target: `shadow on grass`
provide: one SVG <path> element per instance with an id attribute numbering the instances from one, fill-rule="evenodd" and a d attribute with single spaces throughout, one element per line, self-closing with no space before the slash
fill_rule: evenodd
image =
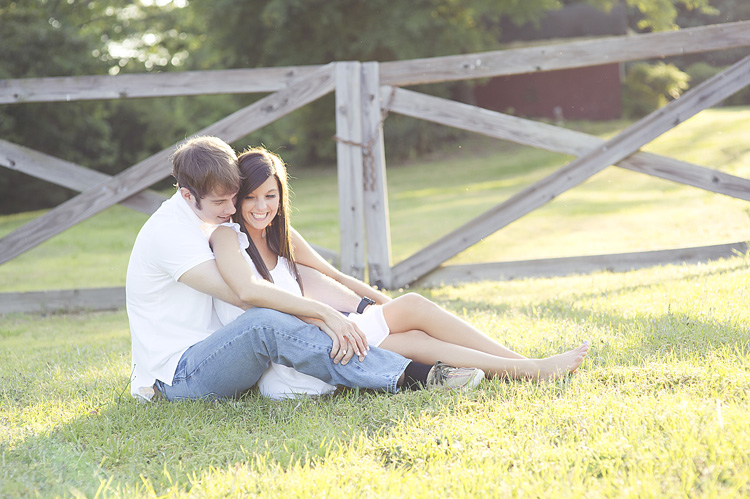
<path id="1" fill-rule="evenodd" d="M 393 464 L 395 452 L 400 452 L 402 462 L 411 451 L 399 447 L 389 435 L 393 432 L 400 435 L 409 418 L 436 415 L 449 420 L 455 411 L 467 412 L 466 404 L 493 396 L 493 389 L 475 393 L 407 392 L 391 395 L 355 390 L 346 390 L 328 397 L 308 397 L 280 402 L 267 400 L 253 390 L 235 400 L 140 404 L 127 397 L 113 396 L 110 402 L 53 425 L 53 429 L 21 438 L 11 445 L 0 442 L 0 454 L 4 463 L 0 491 L 1 496 L 94 496 L 99 492 L 147 495 L 154 490 L 158 496 L 166 492 L 187 492 L 201 477 L 216 470 L 251 469 L 257 466 L 287 469 L 297 466 L 313 468 L 347 452 L 348 448 L 355 447 L 386 465 Z"/>

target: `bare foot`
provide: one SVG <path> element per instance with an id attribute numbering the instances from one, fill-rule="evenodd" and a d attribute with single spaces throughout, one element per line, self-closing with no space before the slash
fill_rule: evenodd
<path id="1" fill-rule="evenodd" d="M 528 373 L 530 378 L 538 381 L 547 380 L 554 380 L 566 376 L 575 372 L 582 363 L 590 347 L 588 340 L 578 347 L 567 352 L 542 359 L 534 359 L 535 369 Z"/>

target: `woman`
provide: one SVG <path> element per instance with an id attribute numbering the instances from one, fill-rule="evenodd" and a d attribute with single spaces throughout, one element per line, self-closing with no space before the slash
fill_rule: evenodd
<path id="1" fill-rule="evenodd" d="M 411 293 L 392 299 L 354 278 L 340 272 L 323 259 L 289 223 L 289 202 L 286 167 L 280 157 L 262 148 L 251 148 L 238 157 L 243 181 L 235 203 L 234 224 L 224 224 L 215 228 L 210 240 L 221 275 L 241 299 L 245 295 L 251 272 L 291 292 L 304 293 L 298 264 L 313 268 L 361 296 L 369 297 L 373 303 L 349 318 L 359 327 L 338 348 L 345 353 L 352 348 L 362 360 L 370 343 L 424 364 L 444 361 L 458 367 L 476 367 L 489 375 L 518 379 L 553 379 L 572 373 L 580 366 L 588 350 L 588 342 L 565 353 L 542 359 L 528 359 L 498 343 L 466 322 L 419 295 Z M 325 393 L 333 390 L 331 386 L 275 364 L 258 383 L 261 391 L 272 398 L 280 398 L 292 393 Z M 231 320 L 243 311 L 228 304 L 216 304 L 223 322 Z M 290 386 L 301 380 L 300 386 Z"/>

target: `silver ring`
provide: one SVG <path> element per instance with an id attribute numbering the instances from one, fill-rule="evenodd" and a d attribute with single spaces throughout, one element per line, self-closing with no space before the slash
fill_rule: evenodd
<path id="1" fill-rule="evenodd" d="M 347 354 L 347 350 L 343 350 L 343 354 L 346 355 Z"/>

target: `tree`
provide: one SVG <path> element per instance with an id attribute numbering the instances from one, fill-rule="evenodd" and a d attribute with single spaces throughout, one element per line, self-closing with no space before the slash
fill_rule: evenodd
<path id="1" fill-rule="evenodd" d="M 320 64 L 341 60 L 378 61 L 400 60 L 493 50 L 499 48 L 499 27 L 501 19 L 509 19 L 518 25 L 537 22 L 548 11 L 563 6 L 560 0 L 535 0 L 513 1 L 481 0 L 466 2 L 454 0 L 415 0 L 407 2 L 379 0 L 193 0 L 187 8 L 193 10 L 195 17 L 204 20 L 201 28 L 209 42 L 201 46 L 199 52 L 209 51 L 214 55 L 202 58 L 212 61 L 220 67 L 257 67 Z M 285 154 L 296 161 L 316 162 L 333 157 L 335 149 L 333 108 L 329 99 L 299 110 L 295 119 L 268 127 L 248 139 L 285 147 Z M 386 127 L 387 153 L 392 156 L 395 144 L 401 154 L 413 153 L 420 143 L 427 148 L 457 132 L 400 117 L 391 117 Z M 626 0 L 630 6 L 643 14 L 643 28 L 671 30 L 676 14 L 675 6 L 683 5 L 689 8 L 706 8 L 708 0 Z M 467 94 L 460 89 L 465 83 L 426 86 L 425 91 L 443 96 L 455 97 Z M 585 0 L 604 9 L 611 8 L 618 0 Z M 296 146 L 285 140 L 286 136 L 295 137 Z M 389 135 L 398 136 L 398 141 L 387 140 Z"/>
<path id="2" fill-rule="evenodd" d="M 685 11 L 706 14 L 717 14 L 717 9 L 711 5 L 714 0 L 590 0 L 584 0 L 591 4 L 607 10 L 619 3 L 624 3 L 635 15 L 636 19 L 633 27 L 639 31 L 662 31 L 676 29 L 685 26 L 677 22 L 680 13 Z M 570 0 L 565 3 L 577 3 L 583 0 Z"/>
<path id="3" fill-rule="evenodd" d="M 13 78 L 250 67 L 320 64 L 341 60 L 384 61 L 486 51 L 498 48 L 498 21 L 507 18 L 518 24 L 536 21 L 546 12 L 572 0 L 472 0 L 413 0 L 405 3 L 382 0 L 191 0 L 139 0 L 127 3 L 121 0 L 0 0 L 0 78 Z M 10 105 L 0 107 L 0 137 L 50 154 L 113 174 L 259 96 L 209 96 L 174 99 Z M 311 163 L 331 158 L 335 152 L 332 99 L 328 97 L 235 144 L 240 147 L 250 142 L 288 148 L 283 153 Z M 54 205 L 72 193 L 0 168 L 0 188 L 7 194 L 0 203 L 0 211 L 19 210 L 19 200 L 24 201 L 23 209 Z M 642 29 L 671 29 L 678 9 L 707 9 L 709 0 L 623 0 L 643 16 Z M 387 143 L 405 145 L 406 153 L 433 145 L 435 132 L 442 139 L 455 132 L 397 117 L 390 119 L 386 133 L 397 134 L 400 140 Z M 441 95 L 459 95 L 455 84 L 429 86 L 429 92 Z M 619 0 L 581 0 L 607 9 Z"/>
<path id="4" fill-rule="evenodd" d="M 185 36 L 173 27 L 179 25 L 179 15 L 189 13 L 181 9 L 128 3 L 117 0 L 31 0 L 24 2 L 0 1 L 0 79 L 15 78 L 111 74 L 121 72 L 178 69 L 183 57 L 196 48 L 196 36 Z M 222 115 L 202 97 L 191 100 L 174 99 L 37 103 L 0 106 L 0 138 L 82 165 L 113 174 L 200 128 L 208 120 Z M 0 213 L 35 209 L 54 206 L 72 196 L 73 191 L 0 167 Z"/>

